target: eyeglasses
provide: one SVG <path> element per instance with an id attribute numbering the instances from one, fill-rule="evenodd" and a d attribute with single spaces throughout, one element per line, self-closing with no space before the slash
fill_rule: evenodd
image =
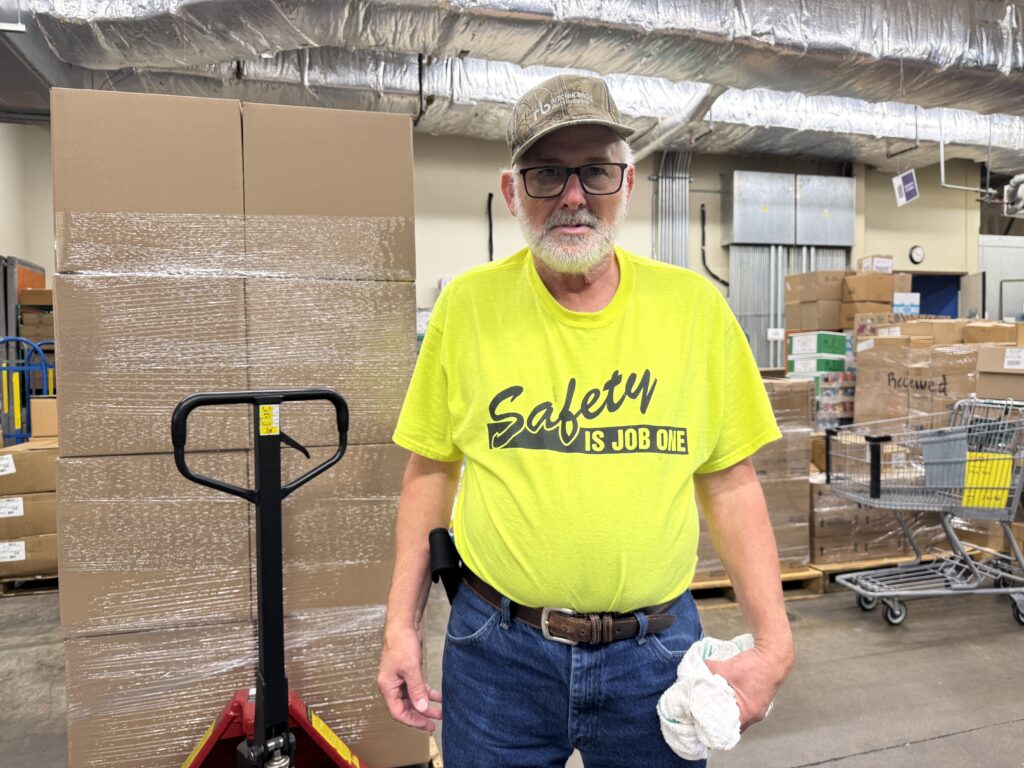
<path id="1" fill-rule="evenodd" d="M 549 166 L 536 166 L 518 170 L 523 177 L 526 194 L 532 198 L 552 198 L 561 196 L 564 191 L 570 177 L 576 174 L 584 191 L 592 195 L 611 195 L 619 191 L 623 182 L 626 163 L 593 163 L 575 167 Z"/>

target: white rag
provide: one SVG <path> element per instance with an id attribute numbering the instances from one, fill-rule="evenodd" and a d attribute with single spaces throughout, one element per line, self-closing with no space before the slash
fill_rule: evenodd
<path id="1" fill-rule="evenodd" d="M 693 644 L 684 656 L 678 667 L 677 680 L 660 698 L 657 706 L 663 737 L 675 754 L 687 760 L 707 759 L 709 749 L 729 750 L 737 744 L 740 738 L 740 711 L 732 688 L 725 678 L 711 672 L 704 663 L 706 659 L 725 660 L 754 647 L 754 639 L 749 633 L 727 640 L 706 637 Z"/>

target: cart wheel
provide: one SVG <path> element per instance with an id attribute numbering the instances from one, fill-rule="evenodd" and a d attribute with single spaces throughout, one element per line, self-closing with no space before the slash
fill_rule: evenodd
<path id="1" fill-rule="evenodd" d="M 891 625 L 896 626 L 900 625 L 905 621 L 907 614 L 907 607 L 902 601 L 895 601 L 894 603 L 886 605 L 884 616 L 885 621 Z"/>
<path id="2" fill-rule="evenodd" d="M 877 606 L 879 601 L 878 597 L 874 597 L 862 595 L 857 595 L 857 605 L 864 611 L 873 611 Z"/>
<path id="3" fill-rule="evenodd" d="M 1022 612 L 1021 608 L 1015 600 L 1011 604 L 1011 609 L 1013 617 L 1019 624 L 1024 625 L 1024 612 Z"/>

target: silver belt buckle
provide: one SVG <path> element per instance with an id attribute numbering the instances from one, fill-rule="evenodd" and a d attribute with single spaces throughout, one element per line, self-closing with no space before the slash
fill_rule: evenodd
<path id="1" fill-rule="evenodd" d="M 576 612 L 571 609 L 565 608 L 559 608 L 543 607 L 541 617 L 541 629 L 544 638 L 551 641 L 572 646 L 578 645 L 577 641 L 558 637 L 550 634 L 548 627 L 548 621 L 550 613 L 555 612 L 570 615 L 576 615 Z"/>

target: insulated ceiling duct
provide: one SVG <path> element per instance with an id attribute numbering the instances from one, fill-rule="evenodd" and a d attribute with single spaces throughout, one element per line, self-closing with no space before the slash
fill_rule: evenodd
<path id="1" fill-rule="evenodd" d="M 946 156 L 991 162 L 993 170 L 1011 172 L 1024 168 L 1024 118 L 1008 115 L 981 115 L 963 110 L 929 109 L 898 103 L 873 103 L 848 98 L 806 95 L 763 89 L 718 91 L 705 84 L 630 75 L 610 75 L 606 77 L 625 120 L 638 131 L 631 141 L 639 157 L 656 150 L 684 150 L 690 148 L 703 153 L 755 153 L 812 156 L 836 160 L 856 160 L 888 170 L 937 162 L 940 134 L 947 143 Z M 133 70 L 108 78 L 102 85 L 123 90 L 234 98 L 251 101 L 406 113 L 416 118 L 419 130 L 502 142 L 513 101 L 532 85 L 560 71 L 542 67 L 523 68 L 510 63 L 458 58 L 427 62 L 406 54 L 361 52 L 322 48 L 230 64 L 168 70 Z"/>
<path id="2" fill-rule="evenodd" d="M 524 66 L 576 67 L 604 73 L 618 72 L 677 81 L 700 81 L 724 88 L 748 89 L 769 86 L 778 90 L 934 107 L 950 106 L 985 113 L 1024 114 L 1024 33 L 1021 8 L 1015 3 L 982 0 L 653 0 L 644 3 L 625 0 L 251 0 L 241 3 L 224 0 L 26 0 L 51 47 L 64 61 L 92 69 L 192 67 L 253 59 L 307 46 L 417 53 L 438 57 L 489 59 Z"/>

